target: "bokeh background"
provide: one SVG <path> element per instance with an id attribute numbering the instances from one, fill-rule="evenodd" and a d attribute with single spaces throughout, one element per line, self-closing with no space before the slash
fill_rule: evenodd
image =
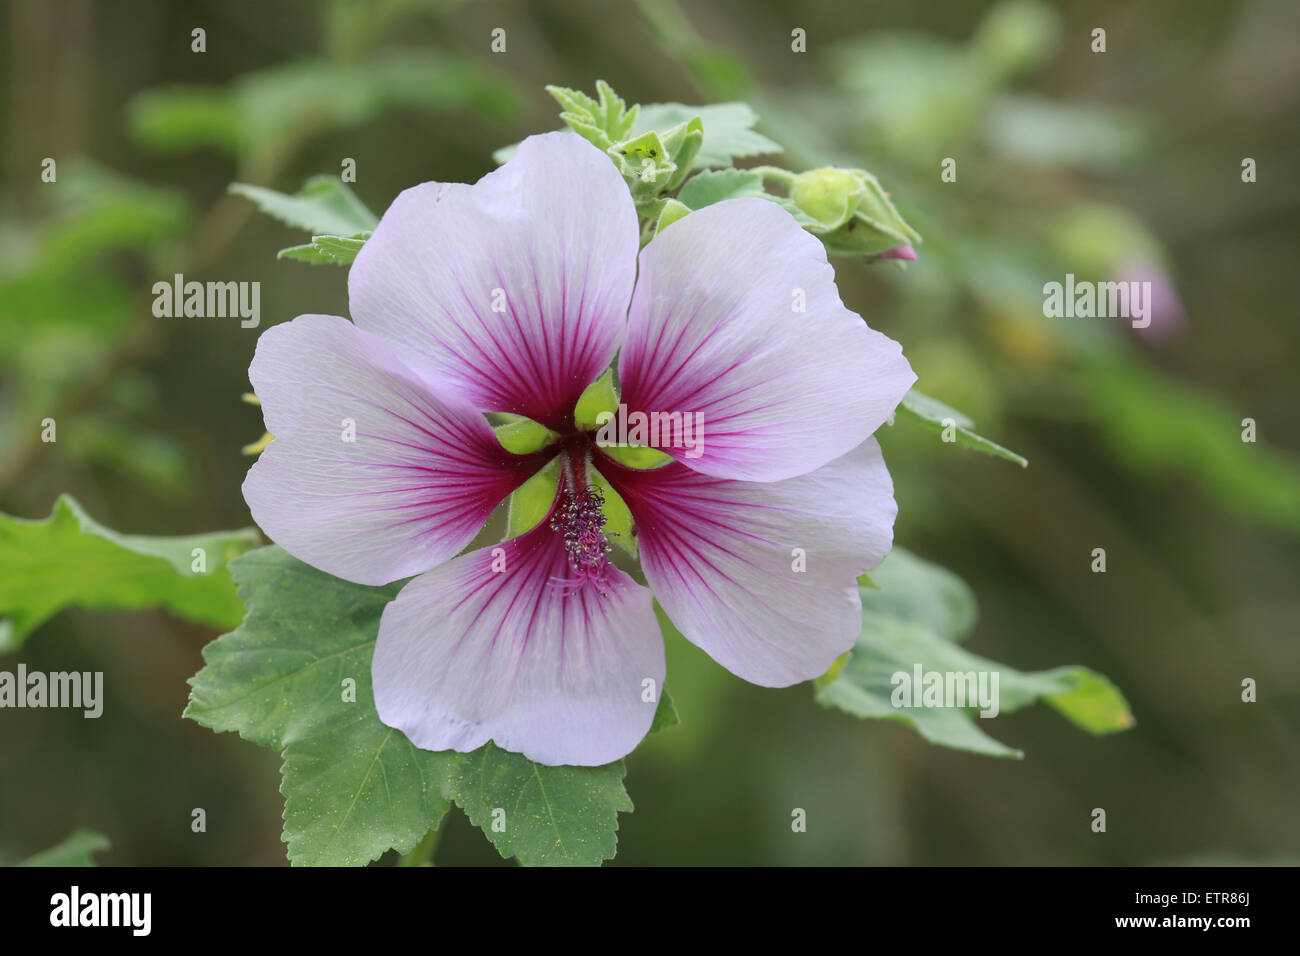
<path id="1" fill-rule="evenodd" d="M 150 285 L 169 276 L 261 282 L 262 328 L 305 312 L 346 314 L 346 270 L 275 260 L 275 251 L 302 239 L 225 191 L 235 179 L 288 191 L 354 157 L 359 196 L 378 212 L 404 187 L 430 179 L 473 181 L 492 167 L 493 149 L 558 125 L 546 82 L 590 90 L 603 77 L 631 102 L 750 101 L 795 170 L 830 163 L 872 169 L 926 241 L 907 269 L 836 259 L 844 301 L 904 346 L 926 392 L 971 414 L 983 434 L 1028 456 L 1029 469 L 958 449 L 904 424 L 881 432 L 900 502 L 897 541 L 966 578 L 982 605 L 970 649 L 1023 670 L 1082 663 L 1107 675 L 1125 691 L 1138 725 L 1125 734 L 1091 738 L 1043 706 L 997 718 L 990 732 L 1027 753 L 1023 761 L 984 758 L 931 746 L 907 728 L 819 708 L 805 686 L 775 692 L 746 685 L 679 640 L 669 647 L 669 683 L 683 722 L 631 756 L 627 785 L 638 810 L 621 818 L 619 864 L 1026 864 L 1293 863 L 1300 859 L 1300 592 L 1300 409 L 1297 405 L 1300 7 L 1289 0 L 1028 3 L 721 0 L 705 3 L 170 0 L 7 0 L 0 35 L 0 511 L 41 518 L 61 491 L 73 493 L 99 521 L 126 532 L 173 534 L 246 526 L 240 447 L 262 434 L 258 409 L 240 402 L 257 333 L 229 319 L 153 319 Z M 85 826 L 108 833 L 110 864 L 282 864 L 278 755 L 179 718 L 210 631 L 161 614 L 66 611 L 0 666 L 105 671 L 106 717 L 94 722 L 71 710 L 0 714 L 0 857 L 18 860 Z M 1066 274 L 1163 283 L 1154 325 L 1140 335 L 1117 321 L 1044 319 L 1041 286 Z M 437 863 L 499 864 L 483 836 L 453 809 Z M 60 442 L 43 446 L 35 421 L 58 418 Z M 57 157 L 58 183 L 40 182 L 42 158 Z M 790 808 L 807 809 L 808 832 L 791 833 Z M 1090 831 L 1091 808 L 1107 809 L 1108 833 Z M 194 806 L 207 809 L 208 833 L 189 831 Z M 1241 703 L 1242 678 L 1258 680 L 1258 703 Z M 939 181 L 942 158 L 957 159 L 957 183 Z M 1094 547 L 1107 549 L 1107 574 L 1089 571 Z M 207 53 L 190 52 L 192 28 L 207 30 Z M 1257 160 L 1258 182 L 1241 182 L 1242 158 Z M 1241 442 L 1242 418 L 1256 420 L 1259 442 Z M 489 50 L 494 27 L 507 29 L 507 52 Z M 791 52 L 791 29 L 807 31 L 807 53 Z M 1091 52 L 1093 27 L 1107 30 L 1107 52 Z"/>

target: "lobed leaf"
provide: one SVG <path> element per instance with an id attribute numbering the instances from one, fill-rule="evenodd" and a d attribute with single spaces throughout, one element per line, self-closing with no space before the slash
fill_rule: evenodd
<path id="1" fill-rule="evenodd" d="M 421 750 L 379 720 L 373 701 L 370 664 L 383 607 L 398 593 L 401 582 L 377 589 L 344 582 L 294 559 L 276 545 L 253 551 L 232 562 L 232 572 L 249 612 L 242 626 L 204 648 L 205 667 L 191 679 L 191 698 L 184 715 L 215 731 L 234 731 L 254 742 L 283 750 L 284 837 L 293 864 L 358 865 L 374 859 L 390 848 L 408 853 L 429 830 L 437 827 L 453 799 L 503 853 L 525 864 L 596 864 L 614 855 L 618 813 L 633 809 L 621 782 L 626 771 L 621 761 L 598 768 L 542 766 L 489 744 L 470 754 Z M 505 811 L 504 831 L 501 827 L 498 807 Z M 659 726 L 672 723 L 666 710 Z"/>
<path id="2" fill-rule="evenodd" d="M 232 626 L 243 613 L 225 562 L 260 543 L 257 530 L 252 528 L 187 536 L 159 537 L 120 534 L 95 522 L 74 499 L 65 495 L 58 499 L 49 518 L 33 521 L 0 514 L 0 652 L 17 650 L 36 627 L 65 607 L 74 605 L 92 608 L 133 609 L 161 606 L 187 619 L 215 626 Z M 206 571 L 194 572 L 194 549 L 202 549 Z"/>
<path id="3" fill-rule="evenodd" d="M 910 726 L 931 743 L 996 757 L 1020 757 L 1024 755 L 984 732 L 982 720 L 974 707 L 894 706 L 895 673 L 913 675 L 918 664 L 924 673 L 998 673 L 998 712 L 1010 712 L 1042 700 L 1080 728 L 1097 735 L 1131 728 L 1134 720 L 1122 695 L 1106 678 L 1083 667 L 1065 667 L 1039 672 L 1022 672 L 971 653 L 956 643 L 971 627 L 977 614 L 972 593 L 956 576 L 897 547 L 872 575 L 880 590 L 865 585 L 858 588 L 863 607 L 863 630 L 849 656 L 815 683 L 817 701 L 863 718 L 896 720 Z"/>
<path id="4" fill-rule="evenodd" d="M 229 191 L 253 200 L 263 212 L 291 226 L 329 237 L 354 237 L 371 232 L 379 221 L 344 183 L 334 176 L 316 176 L 308 180 L 296 195 L 290 195 L 263 187 L 240 183 L 230 184 Z"/>

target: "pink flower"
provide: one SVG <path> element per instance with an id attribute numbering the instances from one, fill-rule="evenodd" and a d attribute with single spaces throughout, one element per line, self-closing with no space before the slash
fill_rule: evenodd
<path id="1" fill-rule="evenodd" d="M 662 640 L 652 606 L 652 593 L 681 632 L 729 670 L 756 684 L 781 687 L 817 676 L 855 642 L 861 623 L 855 579 L 889 553 L 896 504 L 874 434 L 916 379 L 898 346 L 843 307 L 821 244 L 775 203 L 759 198 L 726 201 L 695 211 L 663 231 L 638 255 L 638 217 L 623 179 L 605 155 L 574 134 L 554 133 L 526 139 L 512 160 L 474 185 L 426 183 L 397 197 L 351 267 L 349 291 L 352 320 L 311 314 L 270 329 L 261 338 L 249 373 L 274 438 L 245 480 L 244 493 L 257 523 L 288 552 L 323 571 L 369 586 L 412 577 L 383 613 L 372 668 L 377 713 L 422 749 L 470 751 L 489 741 L 544 764 L 600 765 L 630 753 L 651 725 L 666 671 Z M 631 411 L 700 413 L 708 440 L 692 451 L 662 447 L 676 461 L 645 471 L 619 464 L 575 423 L 575 402 L 617 355 L 622 402 Z M 549 518 L 516 538 L 460 555 L 504 497 L 555 458 L 561 463 L 556 497 Z M 646 587 L 610 561 L 601 498 L 589 482 L 594 467 L 631 508 Z M 502 448 L 483 417 L 485 411 L 516 412 L 546 425 L 560 437 L 537 454 L 515 455 Z"/>

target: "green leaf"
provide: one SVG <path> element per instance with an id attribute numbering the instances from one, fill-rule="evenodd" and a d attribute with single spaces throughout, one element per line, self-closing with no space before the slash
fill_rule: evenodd
<path id="1" fill-rule="evenodd" d="M 914 675 L 917 664 L 924 674 L 998 674 L 997 703 L 999 712 L 1010 712 L 1042 700 L 1080 728 L 1097 735 L 1131 728 L 1134 720 L 1122 695 L 1106 678 L 1082 667 L 1064 667 L 1042 672 L 1023 673 L 971 653 L 956 643 L 973 624 L 976 606 L 968 588 L 952 574 L 897 547 L 872 576 L 881 588 L 859 587 L 863 608 L 863 630 L 848 659 L 815 683 L 817 701 L 865 718 L 898 720 L 910 726 L 932 743 L 991 756 L 1019 758 L 1023 754 L 986 734 L 977 707 L 894 706 L 895 674 Z"/>
<path id="2" fill-rule="evenodd" d="M 599 767 L 547 766 L 532 763 L 519 754 L 507 752 L 490 743 L 464 758 L 451 778 L 452 797 L 474 824 L 480 827 L 504 857 L 516 857 L 524 865 L 595 865 L 616 855 L 617 813 L 634 810 L 623 784 L 625 766 L 622 760 Z M 504 830 L 499 833 L 492 823 L 503 818 L 497 810 L 504 811 Z"/>
<path id="3" fill-rule="evenodd" d="M 263 212 L 291 226 L 319 234 L 336 237 L 352 237 L 371 232 L 379 221 L 360 201 L 351 190 L 335 176 L 316 176 L 308 180 L 297 194 L 292 196 L 259 186 L 237 183 L 230 184 L 229 191 L 253 200 Z"/>
<path id="4" fill-rule="evenodd" d="M 136 140 L 158 151 L 171 152 L 202 146 L 226 148 L 233 152 L 244 150 L 250 143 L 239 102 L 229 91 L 215 87 L 193 86 L 174 86 L 141 92 L 130 103 L 128 113 L 132 134 Z"/>
<path id="5" fill-rule="evenodd" d="M 712 171 L 702 171 L 686 181 L 677 198 L 693 210 L 728 199 L 750 197 L 772 198 L 764 190 L 762 177 L 756 173 L 745 170 L 730 169 Z"/>
<path id="6" fill-rule="evenodd" d="M 974 424 L 967 416 L 945 404 L 912 388 L 904 397 L 898 408 L 899 415 L 920 423 L 942 436 L 945 430 L 950 427 L 955 439 L 954 443 L 1013 462 L 1025 468 L 1028 464 L 1027 459 L 975 433 L 972 429 Z"/>
<path id="7" fill-rule="evenodd" d="M 999 97 L 990 109 L 981 133 L 982 141 L 1000 156 L 1028 165 L 1108 170 L 1123 168 L 1140 160 L 1158 140 L 1151 118 L 1137 112 L 1090 104 L 1059 102 L 1030 95 L 1008 94 Z"/>
<path id="8" fill-rule="evenodd" d="M 625 102 L 606 81 L 598 79 L 596 83 L 599 104 L 603 120 L 602 127 L 614 141 L 626 138 L 630 133 L 640 109 L 637 105 L 627 108 Z"/>
<path id="9" fill-rule="evenodd" d="M 231 570 L 249 613 L 240 627 L 203 648 L 205 667 L 190 680 L 191 694 L 184 715 L 217 732 L 235 731 L 248 740 L 283 751 L 284 838 L 293 864 L 359 865 L 392 848 L 407 853 L 429 829 L 436 826 L 447 809 L 443 783 L 456 754 L 416 750 L 402 734 L 380 723 L 372 701 L 370 664 L 381 611 L 400 589 L 400 583 L 376 589 L 350 583 L 311 568 L 271 545 L 232 561 Z"/>
<path id="10" fill-rule="evenodd" d="M 1083 369 L 1084 397 L 1094 410 L 1102 436 L 1126 468 L 1150 480 L 1165 481 L 1190 477 L 1234 514 L 1272 529 L 1281 527 L 1293 534 L 1300 530 L 1300 458 L 1271 446 L 1267 439 L 1276 428 L 1266 419 L 1256 421 L 1257 441 L 1243 442 L 1244 418 L 1211 393 L 1176 381 L 1143 364 L 1116 355 L 1088 363 Z"/>
<path id="11" fill-rule="evenodd" d="M 371 861 L 390 848 L 407 853 L 441 820 L 453 798 L 506 856 L 516 856 L 525 864 L 598 863 L 614 854 L 618 812 L 632 810 L 622 784 L 623 762 L 595 768 L 542 766 L 490 744 L 470 754 L 424 751 L 412 746 L 402 733 L 382 725 L 373 704 L 370 664 L 382 610 L 402 583 L 376 588 L 352 584 L 313 569 L 272 545 L 232 561 L 231 569 L 249 611 L 243 625 L 204 648 L 205 667 L 194 678 L 186 716 L 216 731 L 235 731 L 248 740 L 284 751 L 285 839 L 294 864 L 355 865 Z M 506 811 L 506 832 L 493 830 L 493 809 Z M 355 701 L 346 700 L 349 679 L 355 682 Z"/>
<path id="12" fill-rule="evenodd" d="M 277 252 L 277 258 L 287 258 L 312 264 L 351 265 L 371 233 L 364 232 L 353 236 L 339 236 L 327 235 L 313 236 L 311 243 L 286 248 Z"/>
<path id="13" fill-rule="evenodd" d="M 873 570 L 869 579 L 860 582 L 871 589 L 870 605 L 873 613 L 918 624 L 949 640 L 962 642 L 974 626 L 978 616 L 978 607 L 972 590 L 958 575 L 938 565 L 919 558 L 903 548 L 895 547 L 886 561 Z"/>
<path id="14" fill-rule="evenodd" d="M 665 132 L 698 116 L 703 124 L 703 140 L 695 159 L 695 164 L 705 168 L 730 166 L 734 158 L 780 152 L 779 145 L 752 129 L 758 118 L 752 108 L 744 103 L 732 102 L 697 107 L 674 103 L 643 105 L 632 128 L 633 136 L 652 131 Z"/>
<path id="15" fill-rule="evenodd" d="M 417 749 L 401 732 L 380 724 L 371 704 L 363 710 L 358 702 L 350 713 L 307 737 L 289 743 L 283 753 L 284 837 L 291 861 L 296 865 L 340 866 L 365 864 L 390 848 L 407 854 L 427 831 L 437 828 L 450 805 L 444 794 L 446 774 L 461 756 L 453 752 L 434 752 Z M 370 701 L 369 660 L 366 654 L 365 699 Z"/>
<path id="16" fill-rule="evenodd" d="M 202 146 L 217 147 L 240 157 L 273 154 L 322 131 L 357 126 L 388 110 L 402 108 L 424 111 L 459 110 L 502 119 L 515 111 L 517 98 L 508 83 L 472 59 L 432 50 L 388 51 L 377 57 L 348 62 L 325 59 L 303 60 L 242 75 L 227 87 L 175 86 L 146 91 L 131 101 L 128 114 L 135 138 L 149 147 L 168 152 Z M 346 235 L 349 231 L 318 230 Z"/>
<path id="17" fill-rule="evenodd" d="M 131 609 L 162 606 L 182 617 L 218 627 L 232 626 L 243 614 L 225 562 L 260 543 L 256 529 L 173 537 L 153 537 L 119 534 L 95 522 L 71 497 L 60 496 L 48 519 L 28 520 L 0 515 L 0 652 L 14 652 L 35 628 L 63 608 L 72 605 L 94 608 Z M 206 571 L 194 572 L 195 549 L 202 549 Z"/>
<path id="18" fill-rule="evenodd" d="M 40 852 L 16 865 L 23 867 L 91 867 L 95 865 L 93 858 L 94 853 L 108 850 L 111 845 L 109 839 L 101 833 L 86 829 L 78 829 L 57 845 Z"/>
<path id="19" fill-rule="evenodd" d="M 630 110 L 626 110 L 626 104 L 604 80 L 598 80 L 596 84 L 599 99 L 594 99 L 578 90 L 555 86 L 547 86 L 546 90 L 563 108 L 560 118 L 574 131 L 602 149 L 607 149 L 613 144 L 627 137 L 637 116 L 638 107 L 634 105 Z"/>
<path id="20" fill-rule="evenodd" d="M 41 266 L 45 269 L 80 268 L 85 261 L 95 255 L 122 250 L 146 252 L 182 235 L 190 223 L 191 215 L 187 202 L 173 191 L 140 183 L 85 158 L 73 157 L 59 163 L 58 189 L 50 191 L 53 208 L 41 237 Z"/>

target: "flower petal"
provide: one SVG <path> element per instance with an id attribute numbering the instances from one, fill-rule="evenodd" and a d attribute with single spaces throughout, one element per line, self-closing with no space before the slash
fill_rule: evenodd
<path id="1" fill-rule="evenodd" d="M 696 450 L 659 444 L 663 450 L 701 473 L 726 478 L 771 481 L 806 473 L 858 446 L 886 420 L 916 378 L 897 343 L 872 329 L 842 304 L 822 245 L 778 205 L 764 199 L 746 198 L 720 202 L 691 213 L 665 230 L 644 249 L 619 366 L 623 401 L 629 410 L 649 414 L 698 413 L 705 435 Z"/>
<path id="2" fill-rule="evenodd" d="M 453 396 L 436 392 L 399 361 L 384 342 L 337 316 L 307 315 L 269 329 L 260 337 L 249 374 L 264 411 L 267 429 L 275 436 L 248 473 L 242 490 L 257 524 L 290 554 L 326 572 L 361 584 L 382 584 L 428 570 L 461 550 L 476 534 L 493 508 L 543 463 L 535 457 L 511 455 L 500 446 L 481 414 Z"/>
<path id="3" fill-rule="evenodd" d="M 372 666 L 375 700 L 380 718 L 423 749 L 471 751 L 490 741 L 542 764 L 600 765 L 620 758 L 636 747 L 651 725 L 665 674 L 664 649 L 649 591 L 612 566 L 605 595 L 589 584 L 573 592 L 557 583 L 569 570 L 562 539 L 545 524 L 521 536 L 462 556 L 409 582 L 383 613 Z M 645 680 L 654 680 L 651 701 L 643 700 Z"/>
<path id="4" fill-rule="evenodd" d="M 404 191 L 391 205 L 353 263 L 349 279 L 350 308 L 357 325 L 391 341 L 411 368 L 455 384 L 480 409 L 518 413 L 552 427 L 564 423 L 579 395 L 611 361 L 621 339 L 634 278 L 639 239 L 637 214 L 624 180 L 606 155 L 574 133 L 553 133 L 525 138 L 513 159 L 474 185 L 426 183 Z"/>
<path id="5" fill-rule="evenodd" d="M 679 463 L 637 472 L 602 457 L 598 466 L 626 502 L 634 517 L 642 568 L 656 598 L 680 632 L 734 674 L 763 686 L 785 686 L 823 674 L 837 657 L 853 645 L 861 629 L 861 606 L 855 578 L 883 560 L 890 550 L 896 509 L 891 481 L 875 439 L 811 473 L 778 482 L 747 482 L 707 477 Z"/>

